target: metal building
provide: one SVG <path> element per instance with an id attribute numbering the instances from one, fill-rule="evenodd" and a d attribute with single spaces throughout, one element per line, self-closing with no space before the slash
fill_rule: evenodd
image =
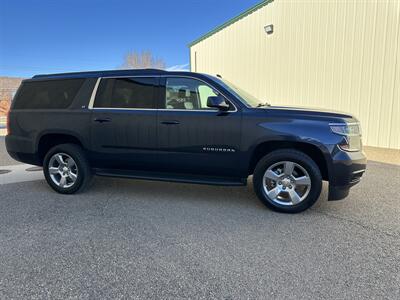
<path id="1" fill-rule="evenodd" d="M 303 106 L 330 109 L 349 112 L 358 117 L 362 124 L 364 145 L 400 149 L 400 0 L 266 0 L 189 44 L 191 71 L 218 74 L 263 100 L 276 105 Z"/>

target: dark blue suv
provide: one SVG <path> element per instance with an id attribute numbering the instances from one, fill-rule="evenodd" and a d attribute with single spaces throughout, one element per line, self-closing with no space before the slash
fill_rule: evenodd
<path id="1" fill-rule="evenodd" d="M 340 113 L 306 109 L 271 106 L 258 100 L 224 79 L 204 74 L 146 69 L 40 75 L 24 80 L 15 97 L 9 114 L 8 135 L 6 139 L 7 150 L 12 157 L 22 162 L 43 166 L 45 177 L 50 186 L 59 193 L 70 194 L 83 190 L 94 175 L 222 185 L 246 185 L 249 175 L 253 175 L 254 189 L 261 201 L 274 210 L 291 213 L 303 211 L 313 205 L 320 196 L 323 180 L 329 181 L 329 200 L 343 199 L 348 195 L 350 187 L 359 182 L 366 168 L 366 158 L 362 151 L 360 123 L 351 115 Z"/>

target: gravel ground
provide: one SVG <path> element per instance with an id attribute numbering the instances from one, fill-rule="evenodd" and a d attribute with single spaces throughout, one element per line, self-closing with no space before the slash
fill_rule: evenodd
<path id="1" fill-rule="evenodd" d="M 149 299 L 172 298 L 264 299 L 271 298 L 287 299 L 328 298 L 335 299 L 400 298 L 400 202 L 397 190 L 400 180 L 400 166 L 370 162 L 363 182 L 354 187 L 349 197 L 344 201 L 326 202 L 326 185 L 320 200 L 310 211 L 296 215 L 279 214 L 266 209 L 256 198 L 250 184 L 246 187 L 220 187 L 118 179 L 96 178 L 92 187 L 85 193 L 72 196 L 59 195 L 51 191 L 44 181 L 38 181 L 0 185 L 0 299 L 57 299 L 74 298 L 81 299 L 126 298 Z"/>

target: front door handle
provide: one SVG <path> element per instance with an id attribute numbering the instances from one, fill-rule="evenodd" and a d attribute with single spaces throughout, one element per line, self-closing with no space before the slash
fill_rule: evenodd
<path id="1" fill-rule="evenodd" d="M 95 118 L 94 121 L 100 123 L 111 122 L 111 118 Z"/>
<path id="2" fill-rule="evenodd" d="M 180 124 L 180 122 L 175 120 L 165 120 L 167 121 L 162 121 L 161 124 L 166 125 L 176 125 Z"/>

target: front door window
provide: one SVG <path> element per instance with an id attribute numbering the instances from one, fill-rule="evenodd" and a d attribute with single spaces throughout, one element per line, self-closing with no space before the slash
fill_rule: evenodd
<path id="1" fill-rule="evenodd" d="M 218 92 L 212 89 L 210 86 L 203 82 L 195 79 L 180 77 L 175 78 L 171 77 L 166 79 L 165 109 L 169 109 L 192 110 L 214 110 L 216 109 L 207 107 L 207 101 L 208 97 L 213 96 L 217 96 Z"/>

